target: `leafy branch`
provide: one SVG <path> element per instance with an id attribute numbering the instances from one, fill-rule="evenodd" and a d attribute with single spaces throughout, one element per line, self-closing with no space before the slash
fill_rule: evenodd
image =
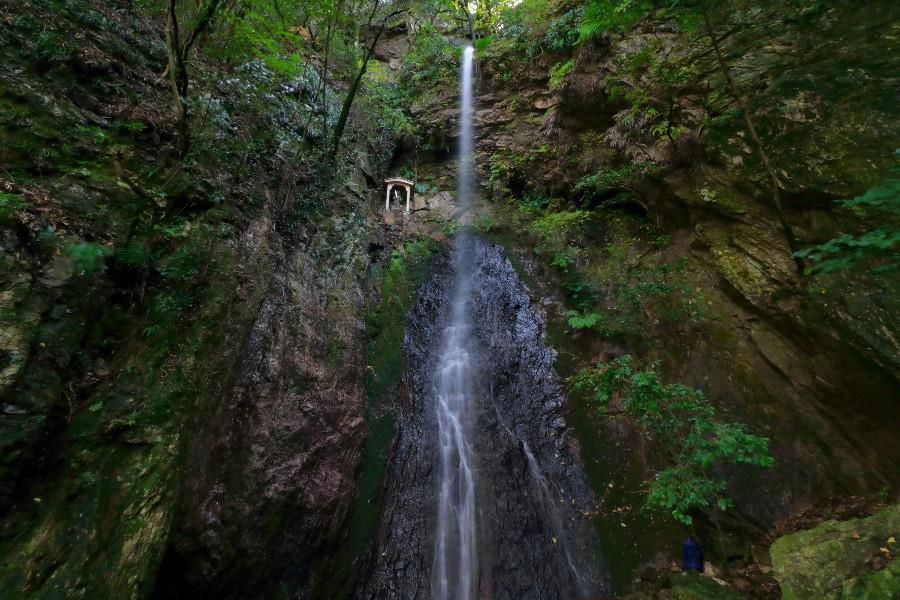
<path id="1" fill-rule="evenodd" d="M 697 510 L 715 508 L 726 510 L 733 502 L 725 493 L 727 482 L 713 473 L 714 466 L 722 464 L 748 464 L 763 467 L 770 467 L 774 461 L 768 450 L 768 439 L 750 433 L 744 424 L 723 421 L 717 417 L 715 408 L 708 402 L 702 391 L 680 384 L 663 384 L 653 369 L 640 371 L 632 368 L 629 355 L 582 370 L 571 378 L 573 389 L 590 393 L 603 414 L 610 415 L 610 406 L 615 400 L 621 407 L 616 413 L 631 417 L 655 442 L 668 458 L 668 464 L 649 481 L 645 509 L 664 511 L 683 524 L 690 525 L 694 521 L 691 513 Z"/>
<path id="2" fill-rule="evenodd" d="M 860 196 L 840 201 L 840 205 L 865 215 L 870 212 L 879 212 L 885 214 L 892 223 L 858 235 L 843 233 L 821 244 L 795 252 L 796 256 L 810 259 L 814 264 L 806 270 L 811 274 L 825 274 L 854 267 L 862 263 L 877 263 L 871 271 L 880 272 L 896 269 L 900 264 L 900 255 L 896 247 L 900 239 L 900 228 L 895 224 L 900 213 L 900 178 L 893 178 L 879 186 L 873 187 Z M 900 174 L 900 167 L 895 167 L 892 172 Z M 900 149 L 894 153 L 900 157 Z"/>

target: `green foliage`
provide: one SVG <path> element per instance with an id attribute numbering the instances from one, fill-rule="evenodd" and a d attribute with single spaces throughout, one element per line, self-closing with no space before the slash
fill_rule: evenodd
<path id="1" fill-rule="evenodd" d="M 436 244 L 432 239 L 427 237 L 408 241 L 405 245 L 407 256 L 413 259 L 420 259 L 427 258 L 436 251 Z"/>
<path id="2" fill-rule="evenodd" d="M 480 38 L 476 39 L 473 45 L 476 51 L 476 54 L 481 53 L 487 50 L 488 47 L 494 39 L 493 35 Z"/>
<path id="3" fill-rule="evenodd" d="M 626 356 L 582 370 L 571 378 L 573 389 L 591 394 L 602 413 L 609 414 L 614 410 L 633 419 L 654 441 L 666 458 L 667 466 L 660 470 L 649 483 L 645 508 L 667 512 L 679 522 L 689 525 L 694 521 L 690 513 L 699 509 L 727 509 L 732 502 L 725 494 L 727 482 L 720 477 L 714 467 L 731 464 L 746 464 L 769 468 L 774 462 L 768 451 L 768 439 L 750 433 L 744 424 L 722 421 L 701 391 L 681 384 L 663 384 L 653 368 L 642 371 L 632 369 L 631 356 Z"/>
<path id="4" fill-rule="evenodd" d="M 96 271 L 103 265 L 105 257 L 111 252 L 110 248 L 106 246 L 86 241 L 82 241 L 68 245 L 66 251 L 67 255 L 71 260 L 76 271 L 85 275 L 89 275 Z"/>
<path id="5" fill-rule="evenodd" d="M 618 326 L 624 330 L 638 326 L 643 317 L 643 313 L 647 311 L 658 321 L 674 323 L 685 322 L 697 322 L 705 316 L 703 308 L 703 297 L 676 275 L 687 267 L 687 261 L 683 259 L 675 262 L 662 262 L 655 265 L 639 267 L 628 273 L 628 280 L 626 284 L 618 286 L 613 294 L 612 311 L 616 314 Z"/>
<path id="6" fill-rule="evenodd" d="M 20 194 L 4 193 L 0 193 L 0 223 L 11 223 L 15 221 L 17 214 L 28 208 L 28 203 Z"/>
<path id="7" fill-rule="evenodd" d="M 404 59 L 401 80 L 404 90 L 411 94 L 418 94 L 429 88 L 455 81 L 458 67 L 459 48 L 455 46 L 440 32 L 432 27 L 422 27 L 417 33 L 414 43 Z"/>
<path id="8" fill-rule="evenodd" d="M 490 233 L 497 228 L 497 224 L 489 214 L 480 214 L 474 218 L 473 223 L 474 228 L 482 233 Z"/>
<path id="9" fill-rule="evenodd" d="M 543 37 L 542 42 L 543 46 L 549 50 L 555 52 L 560 52 L 574 47 L 579 41 L 580 36 L 579 29 L 584 12 L 584 7 L 579 6 L 567 11 L 563 14 L 551 21 Z"/>
<path id="10" fill-rule="evenodd" d="M 564 62 L 557 63 L 550 69 L 549 78 L 549 89 L 552 91 L 557 91 L 563 88 L 565 84 L 565 78 L 575 65 L 575 59 L 570 59 Z"/>
<path id="11" fill-rule="evenodd" d="M 517 168 L 525 163 L 527 156 L 513 153 L 512 151 L 506 148 L 500 148 L 488 159 L 488 179 L 490 184 L 500 183 L 504 183 L 510 174 L 514 172 Z"/>
<path id="12" fill-rule="evenodd" d="M 420 181 L 416 183 L 415 188 L 415 192 L 418 194 L 433 194 L 437 192 L 439 188 L 435 185 Z"/>
<path id="13" fill-rule="evenodd" d="M 566 272 L 577 262 L 578 255 L 580 251 L 579 247 L 573 245 L 569 245 L 553 254 L 550 260 L 551 266 L 555 267 L 561 271 Z"/>
<path id="14" fill-rule="evenodd" d="M 651 0 L 590 0 L 585 7 L 582 21 L 579 30 L 579 42 L 583 42 L 589 39 L 595 38 L 610 29 L 627 30 L 634 26 L 647 12 L 653 8 L 655 3 Z"/>
<path id="15" fill-rule="evenodd" d="M 592 307 L 598 302 L 599 294 L 596 288 L 585 278 L 581 272 L 576 269 L 566 269 L 563 273 L 564 277 L 563 288 L 570 303 L 581 311 L 586 312 L 592 310 Z"/>
<path id="16" fill-rule="evenodd" d="M 269 69 L 286 77 L 298 76 L 303 63 L 302 54 L 296 51 L 304 40 L 291 29 L 297 24 L 308 20 L 319 25 L 326 25 L 330 18 L 332 22 L 347 18 L 337 11 L 334 2 L 283 3 L 276 0 L 256 0 L 242 3 L 241 10 L 220 10 L 217 19 L 217 27 L 228 32 L 228 35 L 211 35 L 206 45 L 207 52 L 238 65 L 250 58 L 260 59 Z M 191 3 L 181 3 L 182 21 L 191 24 L 197 21 L 200 5 L 199 1 L 196 8 L 190 6 Z"/>
<path id="17" fill-rule="evenodd" d="M 552 201 L 549 197 L 539 193 L 531 192 L 519 200 L 518 207 L 523 211 L 536 213 L 542 211 L 547 208 Z"/>
<path id="18" fill-rule="evenodd" d="M 656 10 L 659 15 L 673 16 L 682 31 L 697 30 L 701 21 L 701 11 L 697 10 L 699 4 L 711 0 L 588 0 L 580 28 L 579 42 L 595 38 L 608 31 L 613 30 L 623 32 L 629 30 L 649 14 Z"/>
<path id="19" fill-rule="evenodd" d="M 816 263 L 807 270 L 807 274 L 828 273 L 852 268 L 863 262 L 880 261 L 872 272 L 882 272 L 895 269 L 900 265 L 900 257 L 894 248 L 900 240 L 900 231 L 892 228 L 883 227 L 860 235 L 842 234 L 822 244 L 796 252 L 795 256 L 812 259 Z"/>
<path id="20" fill-rule="evenodd" d="M 140 270 L 144 270 L 151 264 L 152 254 L 150 247 L 145 241 L 139 240 L 122 247 L 118 248 L 114 251 L 115 258 L 124 265 Z"/>
<path id="21" fill-rule="evenodd" d="M 584 231 L 590 217 L 590 212 L 581 210 L 550 212 L 530 224 L 529 230 L 538 240 L 535 250 L 539 254 L 549 258 L 553 258 L 557 266 L 565 269 L 575 261 L 579 252 L 578 245 L 584 237 Z"/>
<path id="22" fill-rule="evenodd" d="M 502 147 L 489 157 L 488 166 L 489 180 L 490 184 L 505 183 L 509 176 L 519 171 L 529 162 L 539 161 L 552 152 L 551 144 L 544 143 L 530 148 L 527 154 L 516 152 L 508 148 Z"/>
<path id="23" fill-rule="evenodd" d="M 851 199 L 840 201 L 841 206 L 851 209 L 860 216 L 879 215 L 887 225 L 856 235 L 844 233 L 821 244 L 795 252 L 795 256 L 812 260 L 814 264 L 807 269 L 807 274 L 824 274 L 856 267 L 864 263 L 873 264 L 872 270 L 877 273 L 900 268 L 900 252 L 896 249 L 900 238 L 900 178 L 888 179 L 884 184 L 870 188 L 863 194 Z M 894 172 L 900 174 L 900 167 L 895 167 Z M 900 149 L 895 154 L 900 157 Z"/>
<path id="24" fill-rule="evenodd" d="M 655 164 L 650 162 L 636 161 L 617 168 L 607 167 L 602 168 L 593 174 L 584 176 L 578 180 L 573 188 L 573 192 L 585 202 L 596 200 L 606 196 L 611 192 L 629 189 L 629 185 L 632 181 L 653 171 Z"/>
<path id="25" fill-rule="evenodd" d="M 602 332 L 608 322 L 608 318 L 605 314 L 596 312 L 580 312 L 571 310 L 567 312 L 567 322 L 570 328 L 578 330 L 583 329 L 594 329 Z"/>

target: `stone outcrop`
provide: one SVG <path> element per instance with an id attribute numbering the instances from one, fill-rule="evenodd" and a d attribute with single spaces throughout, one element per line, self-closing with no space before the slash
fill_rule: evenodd
<path id="1" fill-rule="evenodd" d="M 900 597 L 900 543 L 900 505 L 893 505 L 869 517 L 844 521 L 827 521 L 812 529 L 786 535 L 776 540 L 771 547 L 771 557 L 775 576 L 780 584 L 784 600 L 874 600 Z"/>

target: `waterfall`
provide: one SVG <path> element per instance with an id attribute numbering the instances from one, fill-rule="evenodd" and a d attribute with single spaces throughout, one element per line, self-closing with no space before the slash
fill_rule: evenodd
<path id="1" fill-rule="evenodd" d="M 459 203 L 463 209 L 467 210 L 473 185 L 473 126 L 472 121 L 473 105 L 473 76 L 474 50 L 473 46 L 467 46 L 462 55 L 461 78 L 460 113 L 459 164 L 458 183 Z"/>
<path id="2" fill-rule="evenodd" d="M 454 263 L 456 276 L 449 323 L 443 333 L 443 343 L 435 377 L 438 433 L 438 491 L 435 554 L 432 571 L 432 597 L 436 600 L 468 600 L 474 596 L 478 567 L 476 544 L 475 494 L 475 471 L 473 447 L 473 428 L 472 355 L 469 346 L 471 340 L 467 306 L 471 289 L 471 274 L 468 265 L 466 244 L 461 244 Z M 460 206 L 467 208 L 472 188 L 473 159 L 472 152 L 472 80 L 474 49 L 469 45 L 463 52 L 461 71 L 461 104 L 458 189 Z"/>

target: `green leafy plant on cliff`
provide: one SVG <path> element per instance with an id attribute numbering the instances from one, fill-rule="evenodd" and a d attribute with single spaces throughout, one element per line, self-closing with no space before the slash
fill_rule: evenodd
<path id="1" fill-rule="evenodd" d="M 549 75 L 549 89 L 552 91 L 558 91 L 564 87 L 566 75 L 570 72 L 575 65 L 575 59 L 569 59 L 569 60 L 555 64 L 550 70 Z"/>
<path id="2" fill-rule="evenodd" d="M 648 11 L 653 9 L 656 3 L 651 0 L 592 0 L 586 3 L 582 20 L 579 26 L 579 43 L 598 37 L 606 31 L 615 28 L 627 30 L 637 23 Z"/>
<path id="3" fill-rule="evenodd" d="M 703 297 L 698 290 L 689 285 L 682 275 L 689 263 L 683 259 L 634 269 L 627 274 L 627 280 L 616 286 L 611 295 L 613 299 L 611 309 L 616 318 L 616 324 L 622 330 L 636 329 L 646 322 L 647 317 L 657 322 L 674 324 L 689 323 L 696 323 L 704 318 Z"/>
<path id="4" fill-rule="evenodd" d="M 412 94 L 422 93 L 423 89 L 450 83 L 455 80 L 458 66 L 458 49 L 447 38 L 434 28 L 424 27 L 417 32 L 414 44 L 404 59 L 403 68 L 403 87 Z"/>
<path id="5" fill-rule="evenodd" d="M 581 210 L 548 213 L 531 223 L 529 230 L 538 240 L 535 250 L 540 254 L 550 259 L 554 265 L 564 270 L 574 263 L 580 251 L 580 244 L 583 239 L 587 223 L 590 217 L 590 212 Z"/>
<path id="6" fill-rule="evenodd" d="M 24 210 L 28 207 L 28 203 L 19 194 L 5 193 L 0 193 L 0 224 L 10 223 L 14 221 L 18 213 Z"/>
<path id="7" fill-rule="evenodd" d="M 67 255 L 71 260 L 74 268 L 78 273 L 89 275 L 98 269 L 103 265 L 104 259 L 110 252 L 110 248 L 100 244 L 85 241 L 82 241 L 69 245 L 66 250 Z"/>
<path id="8" fill-rule="evenodd" d="M 900 266 L 900 253 L 897 249 L 900 235 L 900 178 L 893 178 L 881 185 L 871 188 L 861 195 L 851 199 L 840 201 L 841 205 L 863 216 L 879 214 L 885 217 L 884 221 L 890 224 L 856 235 L 844 233 L 821 244 L 796 252 L 795 256 L 811 260 L 814 264 L 806 269 L 808 274 L 823 274 L 856 267 L 862 264 L 873 264 L 872 270 L 877 273 L 895 269 Z M 900 174 L 900 167 L 895 167 L 894 173 Z M 900 158 L 900 149 L 896 154 Z"/>
<path id="9" fill-rule="evenodd" d="M 566 313 L 568 326 L 574 330 L 587 329 L 591 329 L 600 330 L 606 327 L 609 320 L 606 314 L 597 312 L 580 312 L 571 310 Z"/>
<path id="10" fill-rule="evenodd" d="M 666 458 L 665 464 L 648 483 L 645 509 L 665 512 L 686 526 L 693 523 L 693 513 L 699 510 L 727 510 L 733 502 L 726 494 L 727 481 L 713 469 L 718 466 L 740 464 L 770 467 L 774 461 L 768 450 L 768 439 L 750 433 L 745 425 L 720 419 L 702 391 L 680 384 L 664 384 L 654 368 L 639 370 L 632 368 L 632 358 L 628 355 L 582 370 L 570 379 L 573 389 L 591 394 L 600 411 L 607 416 L 626 416 L 637 424 Z"/>
<path id="11" fill-rule="evenodd" d="M 568 326 L 574 330 L 589 329 L 603 336 L 618 336 L 639 332 L 646 327 L 665 327 L 669 334 L 678 333 L 708 317 L 704 295 L 691 281 L 686 271 L 689 265 L 688 260 L 665 261 L 654 264 L 628 265 L 637 253 L 646 253 L 646 240 L 640 244 L 634 237 L 623 241 L 610 241 L 600 261 L 592 256 L 590 272 L 586 275 L 578 274 L 582 279 L 587 276 L 599 286 L 592 302 L 568 313 Z"/>
<path id="12" fill-rule="evenodd" d="M 643 161 L 637 161 L 618 167 L 605 167 L 592 174 L 584 176 L 577 181 L 573 189 L 574 193 L 584 201 L 593 201 L 617 191 L 624 191 L 632 193 L 631 182 L 636 179 L 651 172 L 655 165 L 651 162 Z"/>
<path id="13" fill-rule="evenodd" d="M 575 47 L 579 40 L 579 28 L 584 10 L 583 6 L 578 6 L 564 13 L 551 21 L 542 40 L 542 46 L 551 51 L 556 52 L 560 52 Z"/>

